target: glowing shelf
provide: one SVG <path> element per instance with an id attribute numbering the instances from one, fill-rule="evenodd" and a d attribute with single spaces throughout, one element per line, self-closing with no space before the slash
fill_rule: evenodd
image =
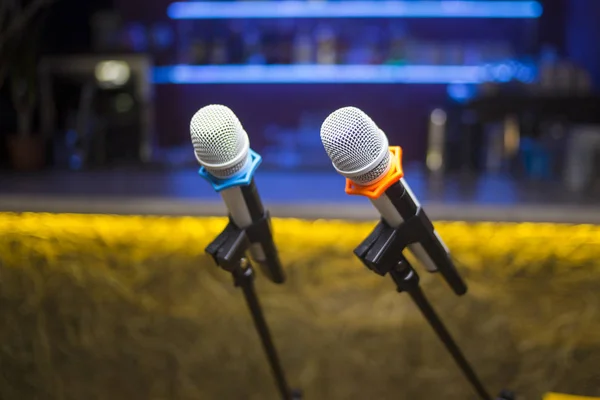
<path id="1" fill-rule="evenodd" d="M 338 84 L 438 84 L 459 83 L 476 84 L 488 81 L 505 82 L 515 79 L 530 83 L 535 77 L 535 68 L 513 62 L 504 64 L 481 66 L 406 65 L 402 66 L 376 65 L 242 65 L 202 66 L 179 65 L 155 67 L 153 73 L 153 83 L 158 84 Z"/>
<path id="2" fill-rule="evenodd" d="M 178 2 L 172 3 L 167 10 L 168 16 L 173 19 L 216 19 L 267 18 L 518 18 L 538 18 L 542 15 L 543 7 L 538 1 L 441 1 L 337 1 L 333 2 L 315 1 L 288 1 L 210 2 L 206 1 Z"/>

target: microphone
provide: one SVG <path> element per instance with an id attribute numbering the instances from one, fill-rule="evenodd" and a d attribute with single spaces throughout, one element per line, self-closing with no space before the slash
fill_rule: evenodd
<path id="1" fill-rule="evenodd" d="M 354 107 L 344 107 L 330 114 L 322 125 L 320 134 L 322 143 L 337 172 L 347 178 L 346 194 L 362 194 L 369 198 L 385 222 L 393 228 L 397 228 L 406 220 L 420 213 L 422 218 L 428 220 L 419 202 L 404 179 L 400 163 L 401 147 L 389 147 L 387 135 L 363 111 Z M 450 286 L 457 295 L 465 294 L 467 290 L 466 285 L 458 273 L 450 257 L 448 249 L 434 228 L 430 228 L 427 240 L 411 244 L 407 248 L 421 264 L 430 272 L 440 272 Z"/>
<path id="2" fill-rule="evenodd" d="M 221 196 L 227 207 L 231 221 L 239 228 L 247 228 L 261 220 L 269 217 L 263 205 L 254 182 L 253 174 L 261 161 L 261 157 L 250 149 L 248 136 L 237 117 L 228 107 L 221 105 L 208 105 L 196 112 L 190 121 L 190 133 L 196 159 L 202 166 L 199 172 L 213 187 Z M 282 283 L 286 280 L 272 236 L 269 222 L 268 236 L 259 242 L 252 242 L 249 251 L 253 260 L 257 262 L 269 279 L 276 283 Z"/>

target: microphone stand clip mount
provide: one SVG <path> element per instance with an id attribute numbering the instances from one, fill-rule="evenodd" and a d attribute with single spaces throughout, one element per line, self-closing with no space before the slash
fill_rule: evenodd
<path id="1" fill-rule="evenodd" d="M 229 222 L 222 232 L 204 249 L 214 260 L 219 267 L 232 274 L 234 286 L 242 289 L 248 306 L 252 315 L 255 326 L 259 335 L 277 385 L 283 400 L 302 400 L 302 395 L 300 391 L 290 389 L 281 364 L 254 288 L 254 270 L 251 262 L 245 255 L 251 244 L 271 240 L 270 218 L 266 211 L 264 217 L 245 228 L 239 228 L 230 218 Z"/>
<path id="2" fill-rule="evenodd" d="M 419 207 L 415 215 L 405 221 L 395 229 L 391 227 L 382 219 L 367 238 L 354 250 L 354 254 L 371 270 L 379 275 L 384 276 L 392 271 L 398 262 L 403 259 L 403 251 L 409 244 L 429 241 L 434 234 L 434 228 L 431 222 L 424 212 L 422 208 Z"/>

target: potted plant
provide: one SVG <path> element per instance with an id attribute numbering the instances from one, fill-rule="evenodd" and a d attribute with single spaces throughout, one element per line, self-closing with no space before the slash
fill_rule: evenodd
<path id="1" fill-rule="evenodd" d="M 7 146 L 12 167 L 19 170 L 31 170 L 41 168 L 45 161 L 45 145 L 44 138 L 34 133 L 34 115 L 37 97 L 37 71 L 42 25 L 39 20 L 40 14 L 53 0 L 0 0 L 0 89 L 6 84 L 10 92 L 11 100 L 17 119 L 17 131 L 7 136 Z"/>

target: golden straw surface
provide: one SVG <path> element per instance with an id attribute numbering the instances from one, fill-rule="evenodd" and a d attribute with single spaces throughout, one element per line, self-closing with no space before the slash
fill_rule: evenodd
<path id="1" fill-rule="evenodd" d="M 229 274 L 217 268 L 204 253 L 204 247 L 226 225 L 223 218 L 186 218 L 24 213 L 0 215 L 0 400 L 56 399 L 277 399 L 275 387 L 240 291 L 233 287 Z M 539 399 L 548 391 L 600 397 L 600 226 L 585 225 L 518 224 L 438 222 L 436 227 L 453 253 L 469 285 L 469 294 L 456 298 L 439 276 L 420 271 L 424 290 L 481 377 L 494 393 L 508 387 L 521 395 L 518 400 Z M 305 399 L 476 399 L 455 365 L 406 294 L 397 294 L 390 279 L 379 277 L 363 267 L 351 252 L 373 228 L 374 223 L 275 219 L 272 225 L 289 280 L 283 285 L 273 285 L 258 273 L 257 290 L 291 384 L 305 390 Z"/>

